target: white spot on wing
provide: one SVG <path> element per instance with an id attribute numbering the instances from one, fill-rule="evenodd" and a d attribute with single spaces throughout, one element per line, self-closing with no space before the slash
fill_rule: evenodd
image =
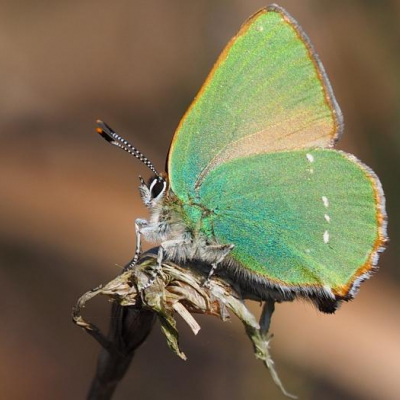
<path id="1" fill-rule="evenodd" d="M 306 156 L 308 160 L 310 163 L 314 162 L 314 158 L 312 154 L 308 153 L 307 152 Z"/>
<path id="2" fill-rule="evenodd" d="M 328 208 L 329 206 L 329 202 L 327 197 L 326 196 L 322 196 L 322 200 L 325 207 Z"/>
<path id="3" fill-rule="evenodd" d="M 327 214 L 324 215 L 326 221 L 329 223 L 330 223 L 331 219 L 329 215 Z"/>
<path id="4" fill-rule="evenodd" d="M 327 244 L 329 241 L 329 232 L 326 230 L 323 235 L 323 239 L 325 244 Z"/>

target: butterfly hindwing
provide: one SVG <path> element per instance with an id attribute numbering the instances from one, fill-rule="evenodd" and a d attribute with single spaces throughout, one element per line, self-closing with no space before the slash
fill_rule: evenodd
<path id="1" fill-rule="evenodd" d="M 281 287 L 312 288 L 330 289 L 337 296 L 351 295 L 358 280 L 366 276 L 376 263 L 377 254 L 385 240 L 385 214 L 381 186 L 375 174 L 352 156 L 339 151 L 324 149 L 304 150 L 255 155 L 233 160 L 216 168 L 207 176 L 198 192 L 196 200 L 213 213 L 204 223 L 209 227 L 207 234 L 216 237 L 221 243 L 233 243 L 235 247 L 231 255 L 234 260 L 247 271 Z"/>
<path id="2" fill-rule="evenodd" d="M 169 176 L 172 190 L 183 200 L 200 184 L 207 174 L 219 165 L 241 156 L 259 153 L 310 147 L 331 147 L 341 130 L 342 118 L 322 66 L 314 52 L 308 39 L 294 20 L 283 10 L 275 5 L 258 12 L 245 23 L 239 32 L 230 42 L 222 53 L 196 98 L 182 120 L 175 134 L 170 150 L 168 162 Z"/>

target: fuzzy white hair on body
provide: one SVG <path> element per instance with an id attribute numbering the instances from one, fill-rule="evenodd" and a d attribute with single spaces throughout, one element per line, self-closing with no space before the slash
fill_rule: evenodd
<path id="1" fill-rule="evenodd" d="M 186 225 L 181 216 L 171 205 L 175 196 L 169 189 L 165 180 L 161 182 L 159 178 L 154 178 L 148 187 L 141 177 L 140 182 L 139 191 L 143 201 L 150 211 L 150 220 L 138 219 L 135 222 L 137 242 L 135 256 L 130 265 L 132 268 L 137 262 L 141 252 L 141 240 L 142 236 L 147 241 L 153 243 L 160 243 L 157 260 L 157 268 L 153 277 L 149 280 L 148 285 L 152 284 L 158 272 L 161 268 L 162 262 L 166 259 L 179 263 L 197 260 L 210 264 L 211 268 L 209 275 L 206 282 L 210 279 L 218 265 L 222 263 L 234 246 L 232 245 L 223 245 L 216 243 L 211 243 L 202 233 L 198 232 L 193 233 L 188 230 Z M 162 189 L 158 194 L 155 190 L 157 183 L 162 183 Z"/>

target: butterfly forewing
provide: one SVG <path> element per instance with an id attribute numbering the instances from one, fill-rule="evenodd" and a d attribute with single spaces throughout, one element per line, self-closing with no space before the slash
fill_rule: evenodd
<path id="1" fill-rule="evenodd" d="M 248 20 L 224 50 L 199 93 L 179 125 L 171 145 L 168 164 L 171 188 L 183 201 L 201 185 L 207 174 L 221 164 L 245 155 L 293 149 L 316 147 L 330 147 L 339 134 L 342 124 L 341 115 L 322 67 L 307 38 L 293 19 L 284 11 L 276 6 L 261 10 Z"/>

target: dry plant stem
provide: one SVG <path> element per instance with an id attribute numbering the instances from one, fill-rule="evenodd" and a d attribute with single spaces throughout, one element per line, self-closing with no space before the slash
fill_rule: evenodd
<path id="1" fill-rule="evenodd" d="M 213 315 L 223 320 L 229 319 L 229 311 L 234 313 L 243 323 L 247 334 L 252 342 L 256 358 L 261 359 L 270 372 L 273 379 L 285 395 L 292 397 L 284 388 L 276 372 L 269 351 L 269 345 L 271 337 L 268 333 L 271 317 L 274 310 L 274 300 L 266 302 L 259 323 L 251 312 L 246 308 L 239 288 L 227 278 L 222 279 L 214 277 L 205 287 L 204 282 L 207 276 L 209 267 L 204 268 L 200 265 L 183 267 L 170 262 L 165 262 L 152 285 L 147 287 L 152 272 L 157 266 L 157 259 L 151 252 L 142 255 L 136 267 L 125 271 L 103 287 L 99 287 L 88 292 L 80 298 L 73 312 L 73 319 L 76 324 L 84 329 L 100 343 L 103 349 L 99 358 L 96 374 L 92 384 L 88 400 L 106 400 L 111 398 L 116 386 L 124 375 L 132 359 L 134 352 L 143 342 L 149 333 L 157 316 L 159 320 L 161 328 L 172 351 L 185 361 L 187 357 L 180 348 L 175 316 L 179 314 L 196 335 L 201 328 L 192 315 L 196 313 Z M 87 301 L 100 294 L 107 296 L 114 301 L 109 333 L 106 338 L 97 327 L 81 318 L 81 310 Z"/>
<path id="2" fill-rule="evenodd" d="M 135 351 L 145 340 L 150 333 L 156 319 L 155 313 L 142 307 L 142 303 L 139 300 L 136 305 L 128 306 L 121 306 L 117 300 L 112 303 L 109 330 L 108 335 L 104 336 L 100 330 L 94 325 L 83 320 L 81 316 L 81 311 L 89 300 L 98 295 L 104 286 L 100 286 L 82 295 L 77 304 L 73 310 L 73 320 L 77 325 L 81 327 L 97 341 L 102 347 L 98 360 L 95 375 L 92 380 L 87 399 L 90 400 L 107 400 L 111 399 L 115 390 L 127 371 L 134 356 Z"/>
<path id="3" fill-rule="evenodd" d="M 110 400 L 119 382 L 123 378 L 131 363 L 136 348 L 140 346 L 149 334 L 155 320 L 155 314 L 142 308 L 128 307 L 124 307 L 115 302 L 112 304 L 111 319 L 108 338 L 111 345 L 107 348 L 103 347 L 100 353 L 97 365 L 95 376 L 92 381 L 88 396 L 88 400 Z"/>

